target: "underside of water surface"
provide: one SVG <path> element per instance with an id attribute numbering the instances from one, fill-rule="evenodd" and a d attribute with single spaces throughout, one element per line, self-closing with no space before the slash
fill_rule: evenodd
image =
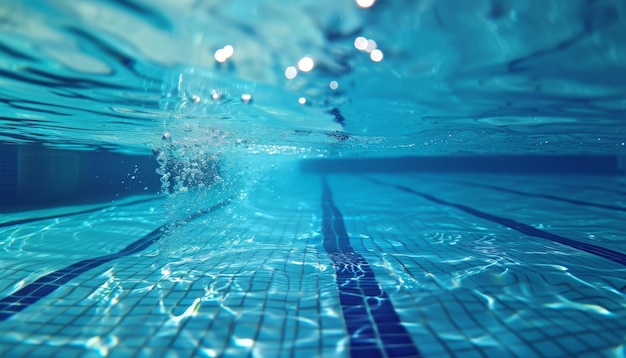
<path id="1" fill-rule="evenodd" d="M 469 3 L 454 1 L 380 1 L 365 9 L 352 1 L 182 1 L 93 1 L 80 3 L 63 1 L 4 1 L 1 7 L 2 138 L 3 143 L 32 143 L 73 148 L 144 152 L 159 141 L 164 131 L 172 132 L 174 141 L 217 146 L 221 151 L 316 156 L 487 153 L 624 153 L 623 113 L 626 106 L 623 85 L 625 80 L 624 5 L 621 1 L 477 1 Z M 301 59 L 311 59 L 310 68 L 299 69 Z M 242 95 L 252 96 L 247 104 Z"/>

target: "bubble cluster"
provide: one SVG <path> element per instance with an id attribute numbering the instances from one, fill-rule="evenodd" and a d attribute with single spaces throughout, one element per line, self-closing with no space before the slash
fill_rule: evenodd
<path id="1" fill-rule="evenodd" d="M 154 148 L 153 151 L 159 165 L 157 172 L 161 177 L 161 192 L 168 193 L 186 192 L 191 188 L 208 188 L 223 181 L 218 167 L 219 157 L 217 148 L 226 142 L 226 135 L 216 130 L 206 130 L 196 137 L 183 136 L 178 141 L 170 131 L 163 133 L 160 145 Z"/>
<path id="2" fill-rule="evenodd" d="M 370 59 L 374 62 L 381 62 L 384 56 L 383 52 L 379 49 L 376 41 L 372 39 L 368 39 L 362 36 L 357 36 L 354 41 L 354 47 L 358 50 L 362 52 L 368 53 L 370 55 Z"/>

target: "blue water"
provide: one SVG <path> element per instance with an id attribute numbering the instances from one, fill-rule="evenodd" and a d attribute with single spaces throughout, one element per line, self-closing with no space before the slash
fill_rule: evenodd
<path id="1" fill-rule="evenodd" d="M 545 356 L 625 357 L 626 218 L 626 90 L 626 5 L 621 1 L 407 0 L 283 1 L 29 1 L 6 0 L 0 3 L 0 332 L 0 356 L 255 356 L 406 356 Z"/>

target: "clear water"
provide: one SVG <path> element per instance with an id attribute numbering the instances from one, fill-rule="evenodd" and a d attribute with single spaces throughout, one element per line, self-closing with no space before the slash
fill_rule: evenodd
<path id="1" fill-rule="evenodd" d="M 626 355 L 625 192 L 626 114 L 626 5 L 621 1 L 377 1 L 369 8 L 352 1 L 30 1 L 0 2 L 0 175 L 2 187 L 0 225 L 0 356 L 419 356 L 622 356 Z M 36 200 L 11 195 L 27 182 Z M 45 175 L 27 175 L 24 168 L 40 167 Z M 43 194 L 55 192 L 67 200 L 52 202 Z M 95 198 L 97 193 L 112 192 L 114 200 Z M 359 168 L 348 164 L 354 158 L 364 160 Z M 83 200 L 71 199 L 78 187 Z M 541 159 L 549 164 L 536 171 Z M 607 160 L 609 171 L 598 169 Z"/>

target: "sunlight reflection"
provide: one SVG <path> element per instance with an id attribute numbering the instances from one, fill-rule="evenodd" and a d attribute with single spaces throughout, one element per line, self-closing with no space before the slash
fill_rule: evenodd
<path id="1" fill-rule="evenodd" d="M 236 346 L 248 348 L 252 347 L 254 343 L 254 340 L 249 338 L 233 338 L 234 343 Z"/>
<path id="2" fill-rule="evenodd" d="M 184 319 L 194 316 L 198 313 L 201 307 L 202 301 L 200 298 L 195 298 L 193 302 L 188 306 L 182 314 L 176 315 L 170 312 L 170 317 L 165 324 L 167 326 L 171 326 L 178 327 Z M 162 299 L 161 302 L 162 304 Z"/>
<path id="3" fill-rule="evenodd" d="M 222 94 L 214 90 L 213 90 L 211 94 L 212 99 L 214 100 L 218 100 L 222 98 Z"/>
<path id="4" fill-rule="evenodd" d="M 587 303 L 583 303 L 575 302 L 561 295 L 555 295 L 559 302 L 552 302 L 544 305 L 547 307 L 557 309 L 569 309 L 585 311 L 594 313 L 606 316 L 612 316 L 613 314 L 610 310 L 597 304 Z"/>
<path id="5" fill-rule="evenodd" d="M 251 102 L 252 98 L 251 94 L 246 94 L 248 93 L 241 95 L 241 101 L 246 104 Z"/>
<path id="6" fill-rule="evenodd" d="M 91 349 L 97 352 L 101 356 L 107 356 L 109 352 L 110 348 L 112 348 L 118 345 L 120 340 L 117 336 L 113 335 L 108 335 L 103 337 L 95 336 L 87 340 L 86 345 L 85 343 L 86 348 Z"/>

